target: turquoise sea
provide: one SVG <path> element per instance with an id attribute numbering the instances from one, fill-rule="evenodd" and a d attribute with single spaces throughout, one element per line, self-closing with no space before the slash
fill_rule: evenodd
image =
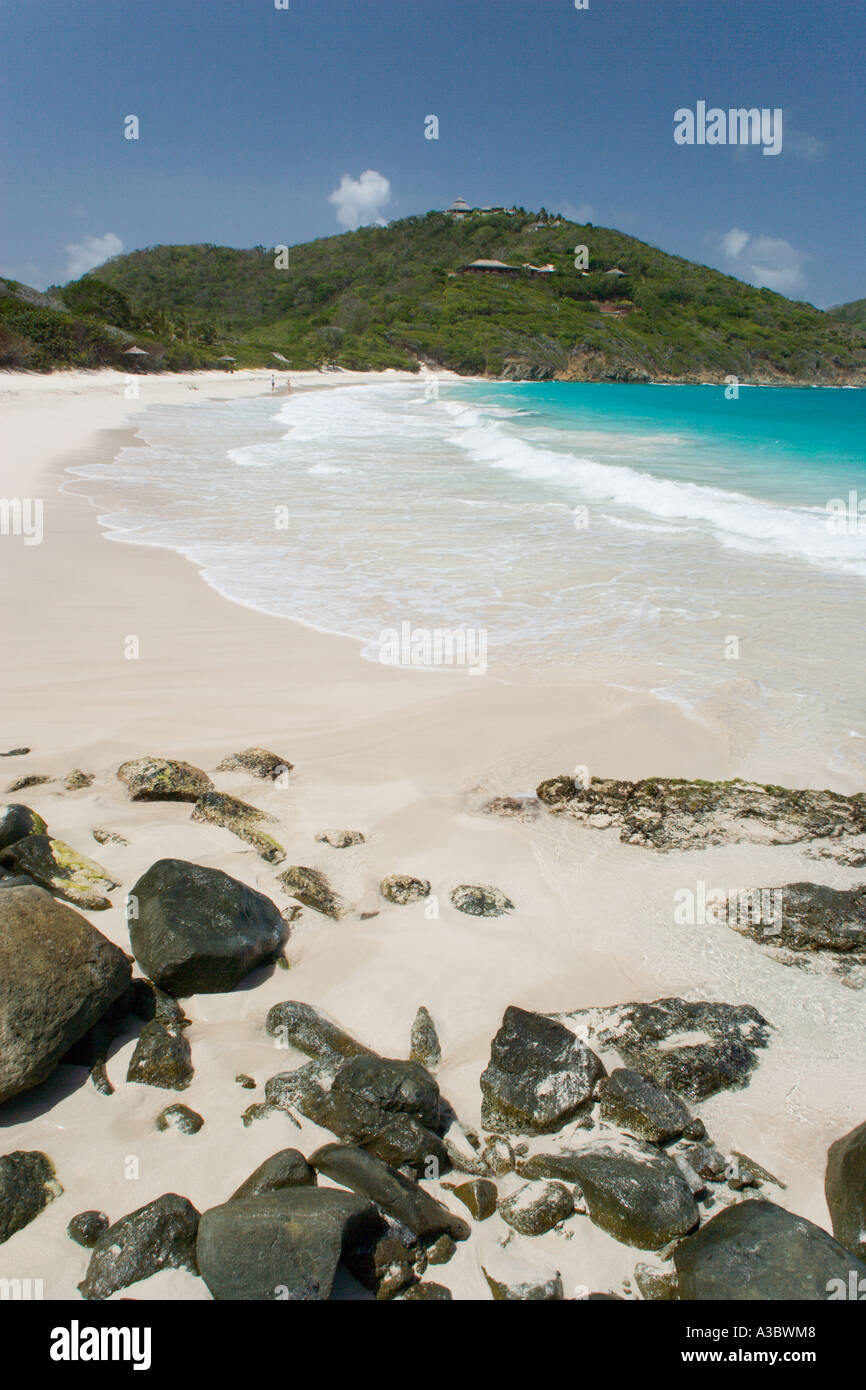
<path id="1" fill-rule="evenodd" d="M 738 399 L 727 399 L 724 387 L 460 382 L 423 378 L 236 401 L 153 407 L 139 417 L 139 441 L 110 464 L 82 468 L 111 539 L 177 549 L 199 565 L 207 582 L 240 603 L 358 639 L 360 656 L 378 660 L 383 629 L 464 627 L 486 633 L 489 680 L 597 680 L 647 692 L 729 730 L 732 757 L 757 776 L 762 758 L 809 743 L 829 778 L 863 772 L 866 735 L 862 626 L 866 588 L 866 393 L 852 390 L 740 388 Z"/>

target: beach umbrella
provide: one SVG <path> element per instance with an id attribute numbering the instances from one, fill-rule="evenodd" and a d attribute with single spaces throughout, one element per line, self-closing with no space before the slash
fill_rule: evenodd
<path id="1" fill-rule="evenodd" d="M 231 356 L 226 355 L 221 357 L 217 359 L 219 361 L 234 362 L 238 360 Z"/>
<path id="2" fill-rule="evenodd" d="M 150 355 L 149 353 L 135 346 L 132 347 L 124 351 L 124 355 Z"/>

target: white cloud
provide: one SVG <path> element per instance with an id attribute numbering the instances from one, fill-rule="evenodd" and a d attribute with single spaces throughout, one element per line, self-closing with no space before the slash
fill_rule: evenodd
<path id="1" fill-rule="evenodd" d="M 65 274 L 68 280 L 76 279 L 110 258 L 121 253 L 123 249 L 121 238 L 110 232 L 101 237 L 87 236 L 79 243 L 72 243 L 65 245 L 64 249 L 69 258 Z"/>
<path id="2" fill-rule="evenodd" d="M 592 204 L 585 201 L 576 206 L 568 200 L 564 200 L 556 204 L 554 210 L 569 220 L 581 225 L 585 224 L 593 220 L 595 215 L 595 210 Z"/>
<path id="3" fill-rule="evenodd" d="M 380 212 L 390 200 L 390 184 L 388 179 L 375 170 L 365 170 L 357 180 L 346 174 L 342 177 L 339 187 L 329 195 L 329 201 L 335 206 L 337 219 L 340 225 L 348 229 L 352 229 L 372 223 L 385 224 Z"/>
<path id="4" fill-rule="evenodd" d="M 801 156 L 809 162 L 817 162 L 822 159 L 829 148 L 828 144 L 820 139 L 805 132 L 793 129 L 789 126 L 785 133 L 785 149 Z"/>
<path id="5" fill-rule="evenodd" d="M 783 238 L 767 236 L 754 236 L 738 228 L 733 228 L 723 236 L 711 240 L 727 262 L 726 268 L 739 278 L 760 287 L 766 287 L 784 294 L 802 291 L 806 285 L 804 270 L 806 254 L 799 251 Z"/>

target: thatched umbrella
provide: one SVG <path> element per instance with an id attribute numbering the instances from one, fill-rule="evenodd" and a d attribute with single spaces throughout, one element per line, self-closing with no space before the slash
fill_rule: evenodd
<path id="1" fill-rule="evenodd" d="M 141 349 L 134 345 L 132 347 L 124 351 L 124 355 L 146 356 L 150 354 L 146 351 Z"/>

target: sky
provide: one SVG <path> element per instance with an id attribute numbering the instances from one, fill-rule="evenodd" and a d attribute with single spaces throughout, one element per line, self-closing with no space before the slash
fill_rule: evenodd
<path id="1" fill-rule="evenodd" d="M 861 0 L 591 0 L 581 9 L 571 0 L 0 0 L 0 273 L 40 288 L 74 278 L 114 254 L 157 244 L 289 245 L 446 206 L 459 194 L 472 205 L 500 204 L 560 210 L 577 220 L 620 229 L 658 247 L 824 307 L 866 296 L 866 103 L 863 79 L 866 7 Z M 676 143 L 676 111 L 697 111 L 699 101 L 722 111 L 743 107 L 782 111 L 782 149 L 765 155 L 763 145 Z"/>

